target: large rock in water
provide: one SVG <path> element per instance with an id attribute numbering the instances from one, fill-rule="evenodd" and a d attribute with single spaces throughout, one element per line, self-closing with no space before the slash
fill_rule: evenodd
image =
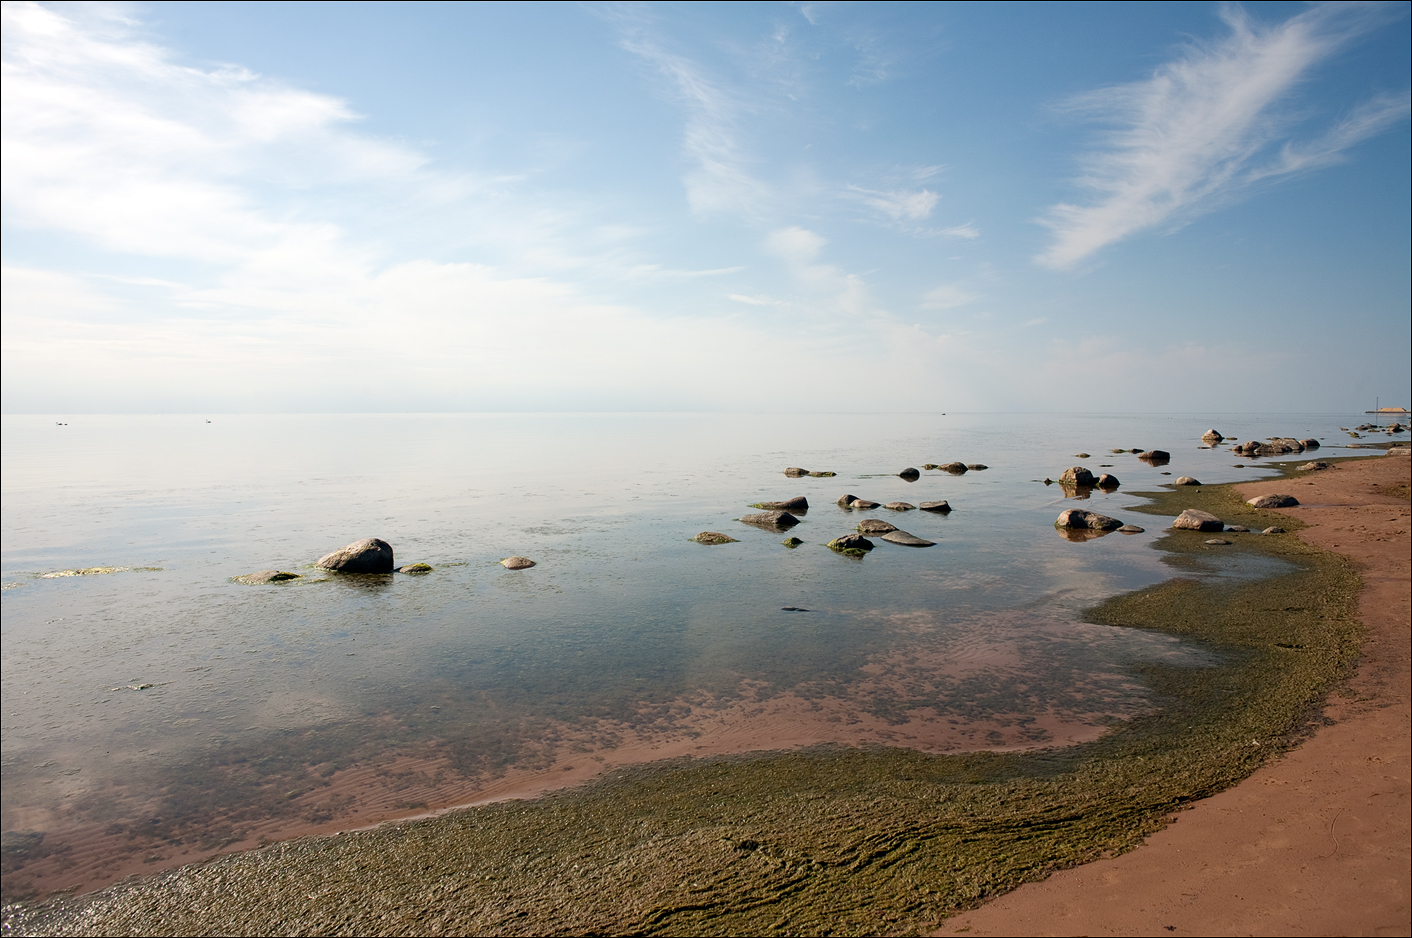
<path id="1" fill-rule="evenodd" d="M 841 508 L 848 509 L 852 502 L 857 501 L 857 496 L 850 494 L 846 494 L 837 499 L 836 504 Z"/>
<path id="2" fill-rule="evenodd" d="M 1114 530 L 1123 526 L 1123 522 L 1108 516 L 1082 509 L 1067 509 L 1056 518 L 1055 526 L 1059 528 L 1087 530 Z"/>
<path id="3" fill-rule="evenodd" d="M 952 510 L 947 501 L 943 500 L 941 501 L 928 501 L 920 503 L 917 507 L 921 510 L 938 513 L 948 513 Z"/>
<path id="4" fill-rule="evenodd" d="M 1059 482 L 1063 484 L 1084 487 L 1091 487 L 1095 485 L 1095 479 L 1090 470 L 1084 467 L 1076 466 L 1067 469 L 1062 473 Z"/>
<path id="5" fill-rule="evenodd" d="M 870 500 L 858 498 L 850 502 L 848 506 L 850 510 L 872 510 L 881 507 L 879 503 Z"/>
<path id="6" fill-rule="evenodd" d="M 888 522 L 878 519 L 865 519 L 858 524 L 857 529 L 860 533 L 864 534 L 879 535 L 898 530 L 895 526 Z"/>
<path id="7" fill-rule="evenodd" d="M 739 520 L 744 523 L 760 526 L 779 528 L 794 526 L 800 523 L 798 518 L 786 511 L 767 511 L 756 514 L 742 516 Z"/>
<path id="8" fill-rule="evenodd" d="M 963 474 L 968 471 L 968 467 L 962 463 L 953 461 L 948 463 L 938 465 L 937 469 L 953 474 Z"/>
<path id="9" fill-rule="evenodd" d="M 1208 430 L 1202 435 L 1201 439 L 1205 442 L 1213 444 L 1218 444 L 1226 438 L 1222 434 L 1213 428 Z"/>
<path id="10" fill-rule="evenodd" d="M 1170 452 L 1159 450 L 1150 450 L 1138 454 L 1138 458 L 1153 465 L 1166 465 L 1170 460 Z"/>
<path id="11" fill-rule="evenodd" d="M 810 474 L 809 470 L 799 467 L 788 467 L 782 472 L 787 476 L 794 478 L 802 477 Z"/>
<path id="12" fill-rule="evenodd" d="M 909 467 L 896 474 L 901 478 L 909 482 L 919 480 L 920 472 L 915 468 Z"/>
<path id="13" fill-rule="evenodd" d="M 737 540 L 719 532 L 704 531 L 695 536 L 692 540 L 705 545 L 716 545 L 728 543 L 737 543 Z"/>
<path id="14" fill-rule="evenodd" d="M 359 573 L 372 574 L 391 573 L 395 567 L 393 549 L 387 542 L 377 538 L 367 538 L 348 545 L 319 559 L 315 565 L 322 568 L 347 573 Z"/>
<path id="15" fill-rule="evenodd" d="M 1196 509 L 1187 509 L 1178 516 L 1172 526 L 1176 529 L 1203 531 L 1221 531 L 1225 528 L 1221 519 L 1211 513 Z"/>
<path id="16" fill-rule="evenodd" d="M 1263 509 L 1293 507 L 1300 504 L 1294 496 L 1283 494 L 1269 494 L 1250 499 L 1246 502 L 1253 507 Z"/>

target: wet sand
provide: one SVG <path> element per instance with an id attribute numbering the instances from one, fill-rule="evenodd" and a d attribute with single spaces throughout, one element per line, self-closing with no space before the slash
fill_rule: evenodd
<path id="1" fill-rule="evenodd" d="M 1085 743 L 1103 736 L 1113 718 L 1128 718 L 1142 711 L 1129 700 L 1112 699 L 1102 713 L 992 714 L 990 719 L 963 719 L 925 707 L 909 710 L 905 719 L 885 719 L 870 710 L 877 698 L 903 698 L 920 683 L 1021 670 L 1023 654 L 1004 638 L 1011 627 L 1035 634 L 1101 630 L 1098 626 L 1054 620 L 1047 623 L 1026 612 L 991 616 L 996 639 L 945 652 L 911 649 L 871 663 L 848 697 L 804 697 L 792 692 L 773 694 L 764 684 L 745 682 L 739 697 L 723 700 L 702 697 L 673 704 L 679 716 L 667 723 L 648 720 L 633 725 L 605 720 L 589 726 L 557 726 L 551 756 L 525 759 L 498 776 L 460 773 L 436 747 L 339 771 L 321 784 L 288 800 L 289 813 L 243 825 L 242 836 L 215 849 L 189 841 L 183 845 L 137 840 L 103 822 L 64 829 L 64 851 L 32 861 L 17 876 L 42 895 L 67 890 L 90 892 L 131 876 L 143 876 L 280 841 L 372 828 L 385 823 L 431 817 L 464 808 L 538 796 L 587 783 L 611 769 L 669 759 L 803 749 L 824 744 L 855 747 L 900 746 L 932 754 L 981 751 L 1012 752 Z M 50 809 L 15 810 L 17 827 L 61 829 L 62 819 Z M 1095 675 L 1110 680 L 1109 691 L 1141 691 L 1141 687 L 1118 675 Z M 903 626 L 910 631 L 926 632 L 926 617 L 913 615 Z"/>
<path id="2" fill-rule="evenodd" d="M 1135 851 L 1068 870 L 1019 888 L 974 911 L 949 918 L 935 934 L 1029 935 L 1409 935 L 1410 906 L 1409 743 L 1409 622 L 1412 618 L 1409 577 L 1409 458 L 1388 455 L 1344 464 L 1297 479 L 1240 484 L 1244 497 L 1280 492 L 1295 495 L 1302 505 L 1281 512 L 1308 524 L 1298 536 L 1312 545 L 1344 554 L 1358 563 L 1363 582 L 1358 612 L 1368 632 L 1355 677 L 1330 700 L 1323 714 L 1329 723 L 1298 749 L 1260 769 L 1238 786 L 1198 803 Z"/>

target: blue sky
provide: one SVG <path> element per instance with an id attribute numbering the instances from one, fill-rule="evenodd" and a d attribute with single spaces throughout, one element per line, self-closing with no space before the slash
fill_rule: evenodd
<path id="1" fill-rule="evenodd" d="M 378 4 L 4 4 L 3 405 L 6 412 L 636 410 L 815 411 L 1346 411 L 1409 401 L 1409 37 L 1407 4 Z"/>

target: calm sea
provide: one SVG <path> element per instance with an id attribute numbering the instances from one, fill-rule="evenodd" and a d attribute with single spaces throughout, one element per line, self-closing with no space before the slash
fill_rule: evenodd
<path id="1" fill-rule="evenodd" d="M 1162 636 L 1080 623 L 1076 613 L 1103 598 L 1171 575 L 1151 545 L 1163 520 L 1125 513 L 1138 492 L 1189 474 L 1208 484 L 1261 477 L 1259 462 L 1200 444 L 1209 426 L 1237 439 L 1287 435 L 1345 442 L 1346 415 L 1231 416 L 546 414 L 391 415 L 7 416 L 3 419 L 3 802 L 7 892 L 87 884 L 268 838 L 577 782 L 617 761 L 818 743 L 910 745 L 934 751 L 1055 745 L 1087 738 L 1153 704 L 1132 666 L 1150 660 L 1208 664 L 1209 653 Z M 1077 463 L 1118 476 L 1122 487 L 1083 504 L 1147 528 L 1147 533 L 1069 542 L 1052 527 L 1057 513 L 1075 503 L 1042 481 Z M 320 555 L 365 536 L 390 541 L 399 563 L 430 563 L 428 575 L 330 576 L 309 566 Z M 937 545 L 919 550 L 885 543 L 860 560 L 824 548 L 864 517 L 881 517 Z M 776 533 L 739 523 L 753 501 L 808 497 L 794 550 Z M 843 512 L 834 503 L 844 492 L 883 503 L 948 499 L 953 512 Z M 285 585 L 243 586 L 231 578 L 272 567 L 305 575 Z M 989 466 L 960 476 L 931 470 L 909 483 L 898 471 L 952 460 Z M 1170 465 L 1147 466 L 1130 448 L 1170 450 Z M 740 540 L 708 548 L 689 539 L 710 529 Z M 496 562 L 515 553 L 537 561 L 533 569 L 509 572 Z M 836 472 L 832 478 L 786 478 L 786 466 Z"/>

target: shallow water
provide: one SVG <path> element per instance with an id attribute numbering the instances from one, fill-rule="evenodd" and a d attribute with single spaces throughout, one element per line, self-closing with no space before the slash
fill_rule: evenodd
<path id="1" fill-rule="evenodd" d="M 1132 666 L 1147 661 L 1206 665 L 1208 652 L 1158 635 L 1079 623 L 1075 613 L 1105 597 L 1172 575 L 1149 545 L 1164 525 L 1133 515 L 1149 532 L 1074 543 L 1057 535 L 1053 517 L 1076 502 L 1039 481 L 1077 463 L 1119 476 L 1123 488 L 1081 503 L 1121 519 L 1135 492 L 1189 474 L 1209 483 L 1260 477 L 1259 461 L 1201 447 L 1199 436 L 1210 425 L 1233 437 L 1314 436 L 1338 443 L 1347 416 L 563 415 L 76 416 L 3 418 L 3 768 L 6 890 L 100 884 L 137 856 L 155 864 L 229 844 L 525 790 L 495 784 L 535 775 L 534 791 L 586 777 L 604 764 L 672 754 L 800 745 L 893 743 L 925 749 L 1014 748 L 1078 741 L 1153 705 Z M 330 576 L 309 566 L 319 555 L 367 535 L 390 541 L 400 563 L 429 562 L 429 575 Z M 864 517 L 881 517 L 937 544 L 920 550 L 882 542 L 865 558 L 842 557 L 822 547 Z M 811 500 L 791 551 L 778 534 L 737 522 L 753 502 L 803 494 Z M 949 499 L 953 513 L 842 512 L 833 501 L 846 492 L 880 502 Z M 930 471 L 911 484 L 893 473 L 953 459 L 992 467 L 958 476 Z M 305 574 L 289 584 L 242 586 L 231 577 L 273 567 Z M 1149 466 L 1117 447 L 1171 450 L 1171 465 Z M 703 529 L 731 534 L 739 543 L 705 547 L 689 539 Z M 496 561 L 515 553 L 537 560 L 533 570 L 505 571 Z M 785 478 L 789 465 L 837 472 L 835 478 Z M 1210 575 L 1264 575 L 1214 560 Z"/>

